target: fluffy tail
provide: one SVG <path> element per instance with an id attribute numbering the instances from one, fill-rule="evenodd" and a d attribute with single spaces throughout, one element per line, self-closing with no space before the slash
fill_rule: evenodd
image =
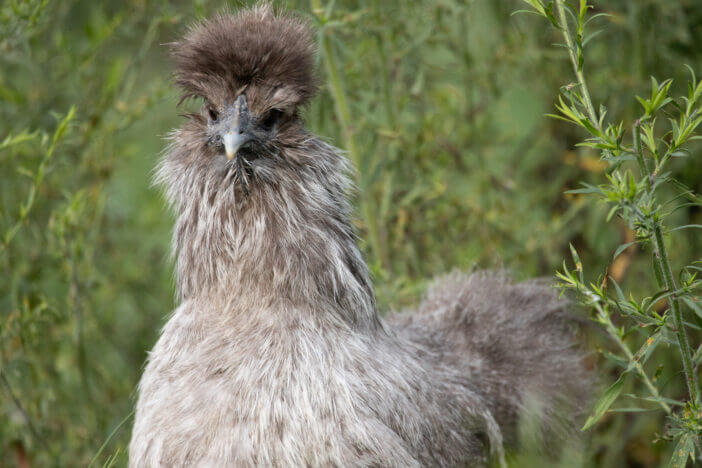
<path id="1" fill-rule="evenodd" d="M 573 416 L 580 412 L 588 397 L 591 383 L 581 355 L 574 345 L 574 320 L 568 314 L 568 302 L 558 298 L 557 291 L 540 279 L 514 284 L 505 272 L 478 272 L 472 274 L 454 273 L 436 280 L 408 325 L 418 332 L 434 334 L 434 344 L 441 341 L 446 364 L 464 366 L 473 386 L 483 395 L 501 428 L 507 442 L 515 442 L 519 417 L 527 410 L 538 415 L 543 428 L 544 441 L 559 440 L 553 437 L 567 427 L 573 428 Z M 422 330 L 416 329 L 420 322 Z"/>

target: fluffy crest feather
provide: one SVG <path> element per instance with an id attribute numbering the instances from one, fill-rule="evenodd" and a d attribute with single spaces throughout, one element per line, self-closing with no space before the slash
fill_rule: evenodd
<path id="1" fill-rule="evenodd" d="M 235 14 L 223 13 L 194 25 L 182 40 L 172 45 L 172 54 L 175 60 L 176 82 L 184 90 L 183 99 L 198 97 L 214 101 L 231 100 L 249 86 L 261 86 L 277 92 L 285 93 L 288 101 L 294 105 L 302 104 L 314 95 L 318 87 L 314 64 L 315 46 L 310 29 L 306 21 L 290 14 L 276 12 L 269 4 L 263 3 L 254 8 L 242 10 Z"/>

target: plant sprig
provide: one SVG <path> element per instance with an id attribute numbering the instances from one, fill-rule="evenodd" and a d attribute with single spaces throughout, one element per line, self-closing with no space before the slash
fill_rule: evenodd
<path id="1" fill-rule="evenodd" d="M 563 0 L 523 0 L 533 8 L 532 12 L 546 18 L 563 36 L 577 82 L 563 87 L 556 106 L 559 113 L 551 116 L 579 127 L 590 136 L 578 145 L 600 152 L 601 159 L 608 163 L 604 183 L 596 186 L 588 184 L 569 192 L 593 196 L 610 206 L 607 222 L 615 216 L 626 222 L 635 235 L 635 241 L 620 245 L 615 251 L 614 258 L 634 243 L 651 246 L 653 268 L 652 281 L 659 289 L 640 301 L 625 293 L 617 282 L 606 272 L 595 282 L 586 282 L 578 252 L 571 246 L 574 269 L 569 269 L 565 263 L 556 275 L 561 289 L 574 291 L 580 302 L 594 311 L 593 319 L 605 329 L 622 355 L 607 352 L 606 357 L 625 368 L 615 383 L 605 391 L 582 429 L 593 427 L 608 411 L 621 394 L 624 376 L 632 372 L 643 382 L 650 395 L 647 399 L 657 403 L 672 423 L 666 435 L 677 444 L 671 462 L 671 466 L 684 466 L 700 447 L 702 413 L 696 367 L 702 359 L 702 346 L 691 346 L 687 331 L 691 324 L 685 320 L 685 307 L 702 316 L 702 310 L 698 310 L 700 285 L 697 275 L 702 269 L 686 267 L 675 276 L 665 241 L 671 232 L 686 228 L 697 229 L 695 225 L 667 227 L 668 214 L 681 206 L 668 207 L 677 200 L 686 199 L 699 206 L 699 197 L 681 183 L 674 180 L 666 170 L 672 158 L 691 156 L 685 145 L 702 137 L 696 134 L 702 123 L 702 83 L 698 82 L 693 69 L 688 66 L 691 76 L 686 95 L 676 99 L 670 96 L 672 80 L 658 81 L 652 77 L 650 97 L 635 97 L 644 109 L 640 117 L 632 126 L 628 143 L 624 122 L 607 123 L 607 109 L 603 106 L 596 112 L 584 74 L 584 47 L 598 32 L 587 34 L 589 22 L 604 14 L 588 16 L 591 7 L 586 0 L 578 0 L 577 8 L 572 8 Z M 688 394 L 686 402 L 663 397 L 653 377 L 643 367 L 661 341 L 677 347 Z M 634 330 L 644 333 L 645 342 L 636 352 L 632 351 L 629 337 Z M 671 201 L 661 202 L 661 187 L 673 188 L 680 194 Z M 624 317 L 624 325 L 616 326 L 613 316 Z M 663 301 L 668 305 L 663 311 L 658 307 Z M 683 409 L 673 412 L 670 404 Z M 634 161 L 638 171 L 626 163 Z"/>

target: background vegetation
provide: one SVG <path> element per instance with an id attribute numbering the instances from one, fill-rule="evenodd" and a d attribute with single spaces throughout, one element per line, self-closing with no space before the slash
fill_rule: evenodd
<path id="1" fill-rule="evenodd" d="M 165 44 L 177 38 L 194 19 L 211 14 L 227 4 L 221 1 L 81 0 L 6 0 L 0 8 L 0 465 L 75 466 L 111 462 L 124 465 L 134 391 L 146 354 L 173 305 L 172 268 L 167 259 L 171 220 L 158 193 L 149 187 L 150 172 L 163 146 L 163 136 L 180 122 Z M 563 194 L 583 180 L 601 184 L 603 165 L 596 150 L 574 147 L 584 136 L 578 129 L 543 116 L 553 111 L 556 92 L 573 74 L 565 51 L 549 45 L 560 40 L 558 32 L 529 17 L 510 15 L 524 4 L 517 0 L 340 0 L 316 15 L 328 16 L 319 60 L 327 85 L 305 114 L 311 129 L 350 151 L 360 169 L 359 225 L 383 310 L 404 307 L 416 300 L 432 276 L 454 268 L 507 266 L 519 277 L 554 275 L 573 243 L 592 275 L 607 267 L 620 284 L 633 291 L 650 291 L 651 254 L 632 247 L 612 262 L 613 250 L 634 236 L 624 222 L 604 222 L 608 208 L 577 194 Z M 648 95 L 651 75 L 675 78 L 670 94 L 684 94 L 688 73 L 685 62 L 702 76 L 702 6 L 696 0 L 613 0 L 593 3 L 611 16 L 598 20 L 604 32 L 587 45 L 588 81 L 595 103 L 606 103 L 611 120 L 633 122 L 641 112 L 632 94 Z M 658 413 L 609 413 L 560 461 L 565 466 L 657 466 L 669 457 L 673 446 L 661 440 L 664 417 Z M 677 351 L 664 345 L 649 364 L 665 394 L 678 398 L 685 395 Z M 674 268 L 701 257 L 702 237 L 696 229 L 678 231 L 669 251 Z M 606 383 L 616 380 L 617 370 L 594 350 L 612 347 L 596 326 L 584 338 L 591 352 L 589 363 Z M 700 145 L 690 147 L 693 157 L 671 162 L 670 171 L 699 194 L 702 187 Z M 671 225 L 702 224 L 700 209 L 690 205 L 672 214 Z M 286 4 L 310 17 L 317 2 L 298 0 Z M 629 378 L 621 394 L 638 394 L 638 381 Z M 329 81 L 329 65 L 340 75 Z M 535 460 L 528 452 L 514 460 Z"/>

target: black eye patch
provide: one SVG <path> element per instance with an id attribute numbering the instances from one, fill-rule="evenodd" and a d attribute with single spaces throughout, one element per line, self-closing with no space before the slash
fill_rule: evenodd
<path id="1" fill-rule="evenodd" d="M 209 105 L 207 109 L 209 117 L 210 118 L 212 122 L 216 122 L 218 120 L 219 116 L 218 112 L 212 107 L 210 106 Z"/>
<path id="2" fill-rule="evenodd" d="M 268 113 L 264 115 L 261 121 L 261 125 L 267 130 L 272 129 L 279 120 L 282 115 L 282 111 L 275 109 L 271 109 Z"/>

